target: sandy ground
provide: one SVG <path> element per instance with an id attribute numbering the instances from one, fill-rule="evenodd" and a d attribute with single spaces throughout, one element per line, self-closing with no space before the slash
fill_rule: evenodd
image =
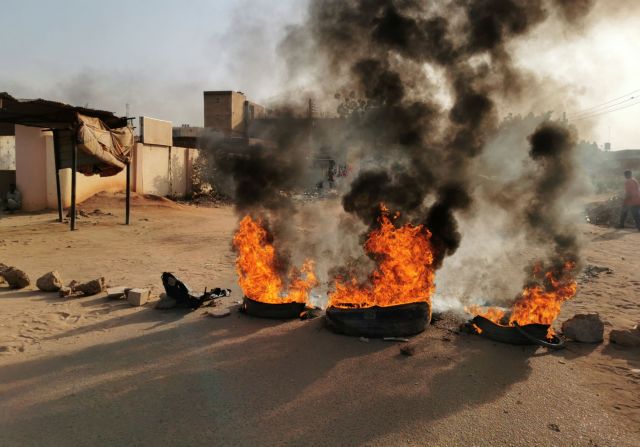
<path id="1" fill-rule="evenodd" d="M 226 445 L 235 446 L 272 445 L 593 446 L 640 446 L 640 351 L 612 346 L 571 344 L 563 351 L 549 352 L 541 348 L 503 345 L 470 335 L 456 333 L 455 321 L 444 319 L 413 340 L 418 349 L 414 357 L 401 357 L 397 343 L 337 336 L 323 329 L 322 320 L 277 322 L 250 318 L 235 312 L 240 296 L 229 243 L 237 219 L 230 208 L 196 208 L 135 197 L 131 227 L 124 226 L 121 198 L 101 198 L 82 205 L 85 210 L 99 209 L 115 214 L 81 220 L 79 231 L 69 232 L 67 226 L 55 222 L 53 213 L 0 217 L 0 262 L 17 266 L 35 278 L 56 268 L 66 280 L 87 280 L 104 274 L 109 284 L 151 288 L 155 296 L 161 292 L 160 272 L 172 271 L 197 290 L 212 286 L 231 287 L 234 293 L 222 305 L 233 309 L 231 317 L 215 319 L 204 316 L 205 311 L 156 311 L 149 305 L 139 308 L 100 296 L 66 299 L 31 288 L 15 292 L 0 286 L 0 446 Z M 578 312 L 598 311 L 607 322 L 606 330 L 630 327 L 640 321 L 639 233 L 583 226 L 588 241 L 587 263 L 612 267 L 613 275 L 602 275 L 582 285 L 575 300 L 566 305 L 559 322 Z"/>

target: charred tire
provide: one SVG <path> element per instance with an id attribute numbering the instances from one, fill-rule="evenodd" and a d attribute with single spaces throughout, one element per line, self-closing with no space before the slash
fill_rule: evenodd
<path id="1" fill-rule="evenodd" d="M 551 340 L 547 342 L 546 335 L 544 339 L 540 339 L 531 335 L 527 332 L 520 326 L 516 322 L 515 326 L 522 335 L 527 338 L 533 343 L 550 349 L 559 350 L 565 348 L 564 340 L 554 335 Z"/>
<path id="2" fill-rule="evenodd" d="M 549 326 L 540 324 L 531 324 L 523 326 L 505 326 L 499 325 L 481 316 L 477 316 L 470 322 L 481 329 L 481 336 L 503 343 L 519 345 L 529 345 L 536 344 L 536 340 L 545 340 Z"/>
<path id="3" fill-rule="evenodd" d="M 289 303 L 275 304 L 258 302 L 247 297 L 244 297 L 243 302 L 242 311 L 247 314 L 255 317 L 273 319 L 291 319 L 298 318 L 305 308 L 305 303 Z"/>
<path id="4" fill-rule="evenodd" d="M 361 336 L 370 338 L 393 337 L 402 337 L 415 335 L 424 331 L 431 319 L 431 305 L 424 302 L 419 302 L 387 307 L 351 308 L 342 308 L 330 307 L 326 309 L 325 322 L 326 326 L 335 333 L 353 336 Z"/>

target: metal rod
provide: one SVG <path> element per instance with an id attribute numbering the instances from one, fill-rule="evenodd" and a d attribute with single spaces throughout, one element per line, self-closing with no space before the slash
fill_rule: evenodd
<path id="1" fill-rule="evenodd" d="M 126 164 L 126 221 L 126 225 L 130 225 L 130 162 L 129 160 Z"/>
<path id="2" fill-rule="evenodd" d="M 73 137 L 72 163 L 72 175 L 71 198 L 71 206 L 70 227 L 71 231 L 76 230 L 76 182 L 77 160 L 77 144 L 75 135 L 75 131 Z"/>
<path id="3" fill-rule="evenodd" d="M 58 219 L 59 223 L 63 221 L 63 212 L 61 192 L 60 175 L 60 138 L 59 131 L 53 130 L 54 156 L 56 185 L 57 199 Z"/>

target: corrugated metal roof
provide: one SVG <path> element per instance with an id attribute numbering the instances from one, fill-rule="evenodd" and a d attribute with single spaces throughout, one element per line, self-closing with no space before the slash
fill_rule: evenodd
<path id="1" fill-rule="evenodd" d="M 42 128 L 63 129 L 73 126 L 76 122 L 77 113 L 98 118 L 111 128 L 123 127 L 127 125 L 127 119 L 123 117 L 117 117 L 112 112 L 75 106 L 59 102 L 41 99 L 17 99 L 5 92 L 0 92 L 0 123 L 10 123 Z"/>

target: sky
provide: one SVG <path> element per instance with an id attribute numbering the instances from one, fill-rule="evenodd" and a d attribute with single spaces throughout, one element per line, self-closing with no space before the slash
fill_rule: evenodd
<path id="1" fill-rule="evenodd" d="M 203 125 L 202 91 L 207 90 L 237 90 L 245 92 L 253 101 L 264 102 L 285 92 L 287 73 L 278 52 L 278 44 L 290 25 L 303 22 L 306 12 L 306 0 L 192 0 L 188 1 L 148 0 L 102 2 L 74 0 L 0 0 L 3 19 L 0 29 L 0 89 L 20 98 L 44 98 L 108 110 L 124 116 L 128 103 L 130 116 L 146 115 L 173 121 L 175 125 Z M 612 10 L 610 6 L 621 3 L 602 0 L 588 19 L 584 29 L 559 29 L 544 25 L 514 46 L 517 63 L 553 85 L 553 89 L 531 93 L 530 108 L 535 112 L 553 110 L 577 117 L 576 113 L 640 89 L 640 8 Z M 573 122 L 578 128 L 582 139 L 599 143 L 610 141 L 615 149 L 640 148 L 639 104 L 623 110 Z"/>

